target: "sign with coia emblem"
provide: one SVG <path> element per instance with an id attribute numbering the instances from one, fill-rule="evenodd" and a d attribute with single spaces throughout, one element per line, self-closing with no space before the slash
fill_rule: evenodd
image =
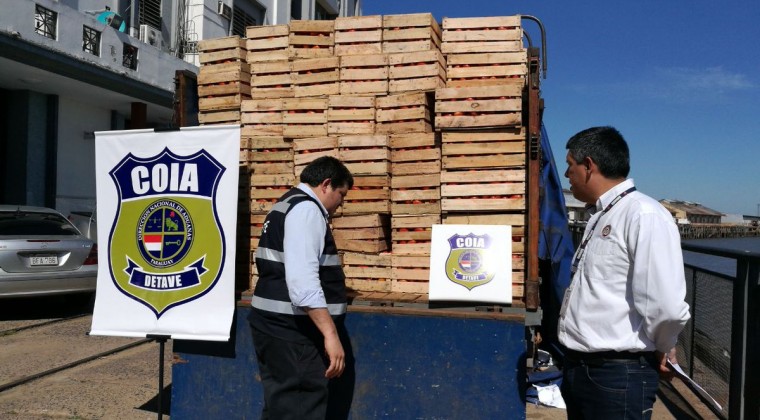
<path id="1" fill-rule="evenodd" d="M 234 301 L 235 222 L 237 202 L 239 142 L 239 126 L 216 126 L 161 132 L 142 130 L 96 133 L 96 155 L 98 218 L 110 223 L 99 223 L 99 268 L 96 301 L 91 334 L 136 336 L 161 335 L 187 339 L 228 340 Z"/>
<path id="2" fill-rule="evenodd" d="M 495 303 L 512 303 L 512 247 L 511 226 L 489 225 L 433 225 L 431 249 L 429 300 L 482 302 Z"/>

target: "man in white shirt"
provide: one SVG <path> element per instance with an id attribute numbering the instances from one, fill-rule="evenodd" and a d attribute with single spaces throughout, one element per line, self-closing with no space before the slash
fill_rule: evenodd
<path id="1" fill-rule="evenodd" d="M 350 401 L 335 402 L 332 390 L 338 388 L 334 382 L 343 374 L 348 356 L 344 348 L 349 345 L 343 324 L 347 305 L 344 274 L 341 267 L 336 245 L 327 220 L 342 203 L 345 196 L 353 184 L 353 177 L 347 168 L 334 157 L 317 158 L 303 170 L 300 176 L 301 183 L 280 198 L 266 217 L 256 254 L 256 261 L 259 277 L 252 299 L 252 309 L 249 318 L 264 394 L 263 419 L 307 419 L 344 418 Z"/>
<path id="2" fill-rule="evenodd" d="M 563 299 L 558 328 L 559 341 L 566 347 L 562 394 L 567 406 L 568 419 L 650 419 L 660 376 L 670 378 L 666 360 L 675 361 L 675 345 L 679 334 L 690 317 L 688 305 L 684 302 L 686 290 L 680 236 L 672 216 L 655 200 L 637 191 L 632 180 L 627 178 L 630 169 L 628 146 L 620 133 L 612 127 L 595 127 L 579 132 L 567 141 L 567 176 L 574 197 L 586 203 L 592 215 L 573 260 L 572 279 Z"/>

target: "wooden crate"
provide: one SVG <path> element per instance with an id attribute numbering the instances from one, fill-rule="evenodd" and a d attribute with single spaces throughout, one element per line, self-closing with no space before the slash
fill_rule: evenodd
<path id="1" fill-rule="evenodd" d="M 391 227 L 392 253 L 402 255 L 430 255 L 430 250 L 432 234 L 432 226 L 441 223 L 441 214 L 399 215 L 393 214 L 391 220 Z"/>
<path id="2" fill-rule="evenodd" d="M 384 53 L 406 53 L 420 51 L 440 50 L 441 40 L 441 28 L 431 13 L 419 13 L 417 14 L 389 15 L 383 16 L 383 27 L 382 48 Z"/>
<path id="3" fill-rule="evenodd" d="M 200 112 L 213 111 L 222 111 L 239 110 L 242 101 L 250 98 L 250 68 L 246 62 L 238 60 L 231 60 L 217 63 L 202 64 L 198 76 L 198 104 Z"/>
<path id="4" fill-rule="evenodd" d="M 255 215 L 266 214 L 271 208 L 272 204 L 295 185 L 295 178 L 293 174 L 259 174 L 255 173 L 250 176 L 251 190 L 250 188 L 251 206 L 250 214 Z"/>
<path id="5" fill-rule="evenodd" d="M 341 57 L 340 62 L 340 95 L 368 94 L 386 94 L 388 91 L 388 58 L 387 54 L 368 54 L 366 55 L 349 55 Z"/>
<path id="6" fill-rule="evenodd" d="M 295 97 L 321 96 L 336 95 L 340 93 L 340 57 L 330 57 L 328 58 L 304 59 L 298 59 L 291 62 L 291 79 Z"/>
<path id="7" fill-rule="evenodd" d="M 390 195 L 391 191 L 390 184 L 390 175 L 354 175 L 354 185 L 348 192 L 344 200 L 342 207 L 342 215 L 371 214 L 385 215 L 390 213 Z"/>
<path id="8" fill-rule="evenodd" d="M 284 127 L 283 122 L 283 106 L 282 99 L 272 98 L 274 99 L 255 99 L 243 101 L 241 107 L 241 122 L 245 128 L 246 126 L 245 135 L 252 136 L 282 136 Z"/>
<path id="9" fill-rule="evenodd" d="M 273 98 L 290 98 L 294 97 L 290 67 L 290 62 L 286 60 L 281 60 L 277 61 L 266 61 L 251 63 L 251 94 L 252 98 L 260 99 Z"/>
<path id="10" fill-rule="evenodd" d="M 436 129 L 461 128 L 477 128 L 515 126 L 522 125 L 522 101 L 523 85 L 519 83 L 511 83 L 502 85 L 436 89 L 435 122 Z"/>
<path id="11" fill-rule="evenodd" d="M 334 53 L 334 21 L 330 20 L 291 20 L 288 45 L 289 55 L 290 59 L 313 58 L 321 58 L 332 57 Z"/>
<path id="12" fill-rule="evenodd" d="M 293 153 L 291 143 L 281 136 L 253 136 L 248 137 L 249 145 L 249 154 L 250 168 L 253 175 L 276 174 L 293 174 Z"/>
<path id="13" fill-rule="evenodd" d="M 393 215 L 409 215 L 432 214 L 440 214 L 441 210 L 441 189 L 440 172 L 431 174 L 421 174 L 392 177 L 391 206 L 391 211 Z"/>
<path id="14" fill-rule="evenodd" d="M 328 134 L 373 134 L 375 130 L 375 97 L 371 96 L 337 95 L 333 95 L 328 98 L 327 125 L 327 130 Z"/>
<path id="15" fill-rule="evenodd" d="M 390 241 L 390 233 L 389 228 L 390 224 L 389 215 L 374 213 L 362 215 L 351 215 L 344 212 L 341 216 L 332 218 L 333 235 L 339 250 L 344 251 L 348 251 L 372 253 L 377 253 L 389 249 Z"/>
<path id="16" fill-rule="evenodd" d="M 197 48 L 200 53 L 210 53 L 216 51 L 221 51 L 239 48 L 245 49 L 245 39 L 233 34 L 232 36 L 208 39 L 205 39 L 198 41 Z"/>
<path id="17" fill-rule="evenodd" d="M 224 111 L 207 111 L 199 112 L 198 119 L 200 125 L 217 125 L 240 124 L 240 110 L 234 111 L 226 110 Z"/>
<path id="18" fill-rule="evenodd" d="M 328 102 L 327 98 L 309 97 L 311 98 L 283 98 L 283 124 L 285 124 L 283 131 L 284 136 L 290 138 L 319 137 L 323 137 L 327 135 L 327 116 Z"/>
<path id="19" fill-rule="evenodd" d="M 516 52 L 498 53 L 450 54 L 447 59 L 446 82 L 446 87 L 489 86 L 515 82 L 524 85 L 527 77 L 527 52 L 524 50 Z"/>
<path id="20" fill-rule="evenodd" d="M 390 157 L 389 140 L 387 135 L 379 134 L 372 135 L 347 135 L 338 137 L 338 157 L 354 175 L 388 175 L 390 172 Z"/>
<path id="21" fill-rule="evenodd" d="M 437 50 L 389 55 L 389 76 L 388 91 L 392 93 L 398 92 L 419 91 L 429 91 L 434 92 L 435 90 L 446 86 L 446 63 L 443 54 Z"/>
<path id="22" fill-rule="evenodd" d="M 376 132 L 386 134 L 417 133 L 432 132 L 431 116 L 432 112 L 431 109 L 433 102 L 431 95 L 425 92 L 407 92 L 385 96 L 381 96 L 376 99 Z"/>
<path id="23" fill-rule="evenodd" d="M 296 176 L 299 176 L 304 167 L 316 159 L 323 156 L 330 156 L 338 158 L 338 139 L 334 136 L 328 136 L 324 137 L 310 137 L 297 139 L 293 139 L 294 161 L 295 166 L 294 171 Z"/>
<path id="24" fill-rule="evenodd" d="M 440 135 L 437 133 L 409 133 L 405 134 L 393 134 L 389 136 L 389 140 L 391 149 L 391 174 L 394 176 L 399 176 L 419 174 L 439 174 L 441 169 L 441 148 Z"/>
<path id="25" fill-rule="evenodd" d="M 441 175 L 441 212 L 467 212 L 471 213 L 486 212 L 504 212 L 508 211 L 521 212 L 526 210 L 525 190 L 525 171 L 521 169 L 511 170 L 487 170 L 443 171 Z"/>
<path id="26" fill-rule="evenodd" d="M 246 28 L 246 47 L 247 51 L 246 60 L 250 63 L 288 60 L 289 56 L 288 49 L 289 41 L 288 37 L 289 33 L 289 29 L 288 25 L 267 25 L 265 26 L 250 26 Z"/>
<path id="27" fill-rule="evenodd" d="M 445 54 L 504 52 L 520 51 L 522 47 L 522 33 L 520 16 L 499 16 L 495 17 L 457 18 L 443 18 L 442 25 L 443 29 L 441 50 Z"/>
<path id="28" fill-rule="evenodd" d="M 335 19 L 335 55 L 339 56 L 352 55 L 377 54 L 382 53 L 382 16 L 378 15 L 370 16 L 340 17 Z"/>
<path id="29" fill-rule="evenodd" d="M 429 289 L 430 266 L 429 253 L 426 255 L 401 255 L 394 252 L 392 255 L 392 277 L 391 292 L 418 294 L 427 294 Z"/>
<path id="30" fill-rule="evenodd" d="M 389 253 L 371 254 L 352 252 L 345 252 L 342 256 L 343 271 L 346 276 L 346 287 L 352 291 L 379 292 L 389 292 L 391 289 L 391 257 Z"/>
<path id="31" fill-rule="evenodd" d="M 521 127 L 490 131 L 447 131 L 442 133 L 442 170 L 517 168 L 524 168 L 526 164 L 526 136 L 525 129 Z"/>

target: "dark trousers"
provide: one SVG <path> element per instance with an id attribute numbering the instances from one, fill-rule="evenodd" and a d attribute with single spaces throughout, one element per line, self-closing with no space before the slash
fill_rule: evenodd
<path id="1" fill-rule="evenodd" d="M 650 354 L 634 358 L 613 359 L 609 358 L 565 358 L 563 381 L 561 387 L 561 392 L 567 407 L 568 420 L 615 419 L 650 419 L 659 383 L 659 376 L 654 355 Z"/>
<path id="2" fill-rule="evenodd" d="M 264 407 L 261 419 L 282 420 L 324 420 L 327 414 L 328 380 L 324 377 L 328 364 L 322 350 L 311 344 L 303 344 L 283 340 L 263 334 L 252 328 L 253 341 L 264 391 Z"/>

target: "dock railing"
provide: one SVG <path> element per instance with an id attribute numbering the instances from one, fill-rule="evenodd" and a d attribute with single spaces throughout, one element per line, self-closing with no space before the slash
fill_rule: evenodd
<path id="1" fill-rule="evenodd" d="M 679 337 L 678 352 L 679 363 L 689 376 L 705 390 L 722 406 L 721 410 L 714 409 L 716 416 L 725 419 L 760 419 L 760 253 L 748 251 L 710 246 L 684 240 L 682 249 L 696 254 L 727 258 L 736 262 L 735 276 L 715 272 L 685 263 L 687 295 L 692 317 Z"/>

